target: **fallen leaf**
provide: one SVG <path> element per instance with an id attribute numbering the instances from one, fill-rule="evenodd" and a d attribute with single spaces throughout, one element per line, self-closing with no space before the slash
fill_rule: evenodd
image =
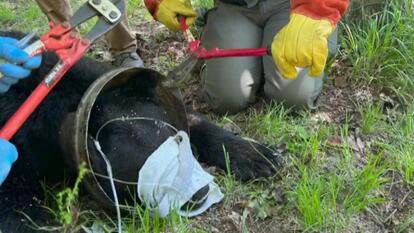
<path id="1" fill-rule="evenodd" d="M 329 138 L 328 137 L 327 143 L 328 145 L 335 146 L 340 146 L 343 142 L 341 137 L 337 135 L 336 135 L 334 136 L 333 136 Z"/>
<path id="2" fill-rule="evenodd" d="M 346 86 L 348 85 L 347 82 L 346 76 L 339 76 L 334 79 L 334 83 L 335 87 L 342 88 L 348 87 Z"/>

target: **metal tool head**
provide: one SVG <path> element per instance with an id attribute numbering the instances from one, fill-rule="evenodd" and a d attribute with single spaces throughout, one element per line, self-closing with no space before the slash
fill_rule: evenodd
<path id="1" fill-rule="evenodd" d="M 166 80 L 163 82 L 163 86 L 168 87 L 178 87 L 185 82 L 186 79 L 197 64 L 199 60 L 198 61 L 198 57 L 193 54 L 167 74 Z"/>
<path id="2" fill-rule="evenodd" d="M 88 4 L 101 14 L 105 19 L 112 23 L 115 23 L 120 20 L 122 16 L 122 12 L 110 1 L 98 0 L 89 0 L 88 3 Z"/>
<path id="3" fill-rule="evenodd" d="M 37 32 L 37 30 L 34 30 L 34 31 L 28 34 L 17 42 L 16 45 L 16 47 L 23 49 L 27 46 L 30 41 L 36 36 Z"/>
<path id="4" fill-rule="evenodd" d="M 78 26 L 82 24 L 92 18 L 98 15 L 99 19 L 95 25 L 91 30 L 86 36 L 85 38 L 93 42 L 100 37 L 117 25 L 122 19 L 122 15 L 126 8 L 124 0 L 89 0 L 87 4 L 82 5 L 75 13 L 69 21 L 70 26 L 73 28 Z"/>
<path id="5" fill-rule="evenodd" d="M 21 49 L 24 49 L 27 45 L 36 35 L 37 31 L 34 31 L 32 32 L 21 39 L 15 44 L 15 46 Z M 0 64 L 6 63 L 6 61 L 5 60 L 0 58 Z M 0 75 L 0 79 L 4 78 L 4 76 L 1 72 Z"/>

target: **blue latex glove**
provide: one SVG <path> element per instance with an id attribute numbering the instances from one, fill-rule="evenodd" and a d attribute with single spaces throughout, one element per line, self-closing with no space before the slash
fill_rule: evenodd
<path id="1" fill-rule="evenodd" d="M 7 141 L 2 139 L 0 139 L 0 185 L 2 184 L 8 175 L 11 169 L 13 163 L 17 160 L 18 156 L 18 153 L 14 145 Z"/>
<path id="2" fill-rule="evenodd" d="M 35 69 L 39 67 L 41 63 L 41 56 L 31 57 L 25 52 L 20 48 L 14 45 L 18 42 L 16 39 L 5 37 L 0 37 L 0 58 L 5 60 L 10 63 L 2 64 L 0 66 L 0 72 L 5 76 L 0 79 L 0 95 L 8 91 L 11 85 L 17 83 L 19 79 L 23 79 L 30 75 L 31 70 Z"/>

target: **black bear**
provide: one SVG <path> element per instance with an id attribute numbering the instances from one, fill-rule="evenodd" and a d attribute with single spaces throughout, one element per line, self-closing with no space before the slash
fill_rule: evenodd
<path id="1" fill-rule="evenodd" d="M 65 174 L 76 175 L 73 169 L 69 169 L 63 158 L 65 151 L 63 143 L 58 139 L 67 132 L 62 132 L 62 125 L 69 114 L 76 111 L 84 93 L 93 82 L 113 68 L 106 64 L 92 59 L 84 58 L 69 70 L 61 82 L 29 119 L 18 133 L 12 140 L 19 152 L 19 158 L 7 180 L 0 188 L 0 229 L 4 232 L 18 232 L 31 231 L 25 225 L 24 217 L 15 211 L 22 211 L 40 221 L 47 220 L 47 215 L 41 213 L 37 205 L 43 194 L 40 181 L 52 184 L 61 181 Z M 98 99 L 93 108 L 89 125 L 90 140 L 88 143 L 95 171 L 105 173 L 105 164 L 99 159 L 99 155 L 91 141 L 100 130 L 100 140 L 104 150 L 112 164 L 115 178 L 125 175 L 129 171 L 137 172 L 144 163 L 149 155 L 172 133 L 171 129 L 146 121 L 119 122 L 104 128 L 101 127 L 113 118 L 124 116 L 142 116 L 151 117 L 162 120 L 166 118 L 164 109 L 157 104 L 153 81 L 140 76 L 121 88 L 109 89 Z M 186 120 L 188 124 L 191 143 L 194 148 L 199 161 L 225 169 L 226 165 L 223 151 L 224 147 L 229 155 L 231 168 L 236 177 L 242 180 L 246 180 L 273 175 L 280 164 L 279 156 L 265 146 L 247 141 L 224 130 L 210 122 L 206 117 L 196 112 L 188 111 Z M 57 56 L 51 53 L 44 53 L 41 67 L 33 72 L 31 76 L 12 87 L 8 93 L 0 97 L 0 126 L 4 124 L 57 62 Z M 1 32 L 0 36 L 5 36 L 21 38 L 23 34 L 15 32 Z M 105 191 L 110 189 L 106 179 L 98 180 Z M 125 187 L 117 186 L 120 190 Z M 121 199 L 128 198 L 121 195 Z"/>

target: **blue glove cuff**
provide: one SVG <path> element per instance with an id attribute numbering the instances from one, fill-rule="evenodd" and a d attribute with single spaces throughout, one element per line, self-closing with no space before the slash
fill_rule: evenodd
<path id="1" fill-rule="evenodd" d="M 4 161 L 10 163 L 10 164 L 14 163 L 17 159 L 18 158 L 18 154 L 17 150 L 15 146 L 9 142 L 3 139 L 0 139 L 0 161 Z"/>
<path id="2" fill-rule="evenodd" d="M 8 175 L 14 162 L 17 160 L 18 154 L 16 149 L 14 145 L 7 141 L 3 139 L 0 139 L 0 185 L 2 184 Z"/>

